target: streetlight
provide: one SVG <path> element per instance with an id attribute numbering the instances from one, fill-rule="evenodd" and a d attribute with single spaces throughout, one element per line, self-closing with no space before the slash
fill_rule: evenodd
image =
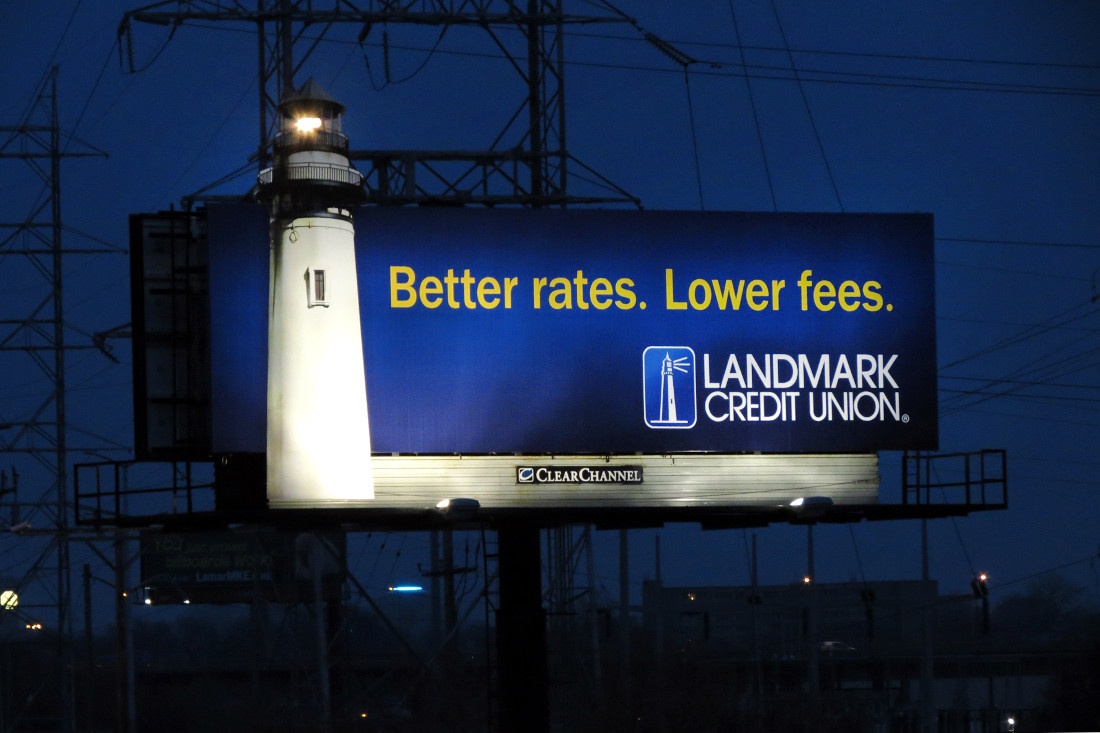
<path id="1" fill-rule="evenodd" d="M 971 586 L 974 596 L 981 601 L 983 633 L 988 634 L 990 625 L 989 608 L 989 601 L 988 596 L 989 590 L 987 582 L 989 577 L 985 572 L 981 573 L 971 581 Z"/>

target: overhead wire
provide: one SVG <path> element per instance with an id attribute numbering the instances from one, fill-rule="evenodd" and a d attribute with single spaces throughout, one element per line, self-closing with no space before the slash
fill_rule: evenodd
<path id="1" fill-rule="evenodd" d="M 842 213 L 845 209 L 830 162 L 825 150 L 824 145 L 797 66 L 789 45 L 784 27 L 774 0 L 770 3 L 778 30 L 782 39 L 791 70 L 794 75 L 797 88 L 803 103 L 804 110 L 810 125 L 838 207 Z"/>
<path id="2" fill-rule="evenodd" d="M 941 415 L 976 406 L 992 399 L 1010 397 L 1027 401 L 1090 403 L 1100 401 L 1095 397 L 1078 394 L 1036 393 L 1023 392 L 1029 388 L 1046 387 L 1056 390 L 1085 390 L 1098 389 L 1091 385 L 1056 381 L 1071 375 L 1100 366 L 1100 360 L 1082 362 L 1100 353 L 1100 347 L 1094 347 L 1067 357 L 1053 364 L 1043 363 L 1055 357 L 1048 352 L 1004 375 L 992 378 L 962 377 L 941 377 L 941 379 L 979 381 L 983 386 L 971 389 L 956 389 L 940 388 L 940 393 L 950 393 L 950 397 L 941 399 L 940 406 Z M 1062 347 L 1075 346 L 1075 342 Z"/>
<path id="3" fill-rule="evenodd" d="M 392 79 L 390 52 L 392 47 L 389 40 L 388 28 L 384 26 L 381 47 L 383 58 L 383 80 L 381 84 L 375 81 L 372 66 L 364 47 L 369 44 L 364 43 L 370 31 L 369 26 L 359 36 L 358 45 L 362 52 L 362 57 L 371 87 L 375 91 L 381 91 L 391 85 L 401 84 L 410 81 L 421 73 L 438 52 L 449 26 L 444 25 L 432 46 L 427 49 L 423 59 L 411 72 L 398 79 Z"/>
<path id="4" fill-rule="evenodd" d="M 1069 71 L 1091 71 L 1100 70 L 1100 65 L 1095 64 L 997 59 L 970 57 L 850 51 L 841 51 L 822 49 L 791 48 L 785 39 L 782 47 L 744 44 L 737 38 L 735 44 L 709 41 L 675 40 L 676 45 L 723 49 L 737 49 L 742 62 L 742 68 L 749 68 L 744 62 L 745 51 L 764 52 L 780 52 L 785 54 L 814 55 L 827 57 L 860 58 L 895 61 L 946 64 L 958 66 L 1005 66 L 1018 68 L 1057 69 Z M 576 37 L 586 37 L 630 42 L 636 40 L 630 37 L 590 31 L 570 31 L 569 35 Z M 724 64 L 719 61 L 711 61 L 710 68 L 721 68 Z M 924 77 L 895 77 L 915 80 L 928 79 Z M 824 70 L 813 70 L 813 73 L 831 73 Z"/>
<path id="5" fill-rule="evenodd" d="M 745 86 L 753 121 L 757 143 L 760 153 L 773 211 L 778 211 L 778 207 L 775 188 L 766 147 L 764 141 L 762 126 L 751 79 L 745 76 Z M 729 0 L 728 5 L 735 38 L 740 56 L 740 63 L 744 66 L 746 62 L 745 51 L 742 41 L 740 29 L 735 12 L 733 0 Z"/>
<path id="6" fill-rule="evenodd" d="M 1010 82 L 979 81 L 949 78 L 892 74 L 874 74 L 798 67 L 797 76 L 789 66 L 746 64 L 716 60 L 698 59 L 698 66 L 693 72 L 698 75 L 807 83 L 949 91 L 1009 94 L 1095 97 L 1100 95 L 1100 87 L 1078 87 Z M 658 73 L 675 73 L 670 69 L 637 63 L 582 61 L 566 61 L 566 66 Z M 476 51 L 449 49 L 436 51 L 440 54 L 481 58 L 501 58 L 498 54 Z M 389 48 L 423 52 L 429 49 L 420 46 L 391 44 Z"/>
<path id="7" fill-rule="evenodd" d="M 64 27 L 50 55 L 46 64 L 47 71 L 53 67 L 75 18 L 81 4 L 81 0 L 77 0 L 74 4 L 72 10 L 67 19 Z M 37 101 L 37 97 L 33 95 L 20 118 L 18 127 L 22 127 L 26 126 L 33 112 L 34 107 Z"/>
<path id="8" fill-rule="evenodd" d="M 689 118 L 691 139 L 699 208 L 702 211 L 706 210 L 699 152 L 699 142 L 696 127 L 694 108 L 691 92 L 690 76 L 688 67 L 685 63 L 683 69 L 684 81 L 685 85 Z"/>
<path id="9" fill-rule="evenodd" d="M 1059 381 L 1080 373 L 1100 366 L 1100 360 L 1095 359 L 1100 349 L 1094 348 L 1059 358 L 1059 352 L 1077 345 L 1071 342 L 1048 352 L 1008 373 L 995 377 L 942 376 L 939 379 L 955 382 L 980 382 L 981 386 L 967 389 L 941 387 L 939 392 L 948 394 L 952 397 L 941 398 L 941 415 L 965 408 L 971 408 L 995 398 L 1010 398 L 1030 402 L 1058 402 L 1088 403 L 1097 402 L 1096 398 L 1078 392 L 1098 389 L 1094 385 L 1077 382 Z M 1047 388 L 1045 392 L 1035 393 L 1034 388 Z"/>
<path id="10" fill-rule="evenodd" d="M 1017 345 L 1023 342 L 1047 333 L 1054 329 L 1063 327 L 1093 315 L 1092 311 L 1074 314 L 1074 312 L 1089 306 L 1090 302 L 1086 301 L 1075 305 L 1061 311 L 1038 323 L 1028 325 L 1018 333 L 941 366 L 942 371 L 1011 346 Z"/>
<path id="11" fill-rule="evenodd" d="M 951 525 L 958 541 L 965 560 L 970 572 L 970 577 L 973 578 L 977 577 L 977 572 L 969 552 L 966 541 L 961 531 L 956 516 L 950 516 Z M 939 491 L 945 504 L 949 502 L 944 485 L 944 481 L 939 478 L 940 470 L 937 462 L 931 461 L 928 465 L 931 473 L 935 476 Z"/>
<path id="12" fill-rule="evenodd" d="M 1071 87 L 1046 84 L 1025 84 L 925 76 L 911 76 L 896 74 L 865 74 L 799 66 L 798 70 L 803 83 L 849 83 L 860 86 L 900 87 L 997 93 L 1050 94 L 1092 97 L 1100 96 L 1100 87 Z M 791 54 L 912 61 L 958 65 L 981 65 L 1084 71 L 1100 70 L 1100 65 L 940 56 L 823 50 L 791 47 Z M 698 65 L 694 73 L 762 79 L 795 81 L 789 66 L 747 65 L 720 60 L 696 59 Z M 402 50 L 471 57 L 500 58 L 499 54 L 485 52 L 389 43 L 390 50 Z M 696 46 L 758 51 L 787 52 L 786 47 L 780 47 L 674 40 L 665 42 L 679 46 Z M 629 70 L 659 73 L 671 73 L 667 68 L 634 64 L 590 62 L 569 60 L 565 65 Z M 647 42 L 645 38 L 572 30 L 563 32 L 566 36 L 616 40 L 635 43 Z M 607 2 L 600 2 L 599 6 L 611 10 L 626 21 L 634 20 Z M 367 45 L 354 40 L 324 38 L 325 43 Z M 850 81 L 840 78 L 806 78 L 813 74 L 855 77 Z M 216 28 L 223 32 L 252 33 L 248 29 Z M 215 28 L 197 21 L 192 27 Z M 855 81 L 862 76 L 879 81 Z M 742 73 L 731 73 L 729 69 L 739 69 Z"/>
<path id="13" fill-rule="evenodd" d="M 643 28 L 634 18 L 628 16 L 607 0 L 601 0 L 602 5 L 626 21 L 639 32 L 644 40 L 676 64 L 681 67 L 684 78 L 690 135 L 692 148 L 699 209 L 705 211 L 705 203 L 699 151 L 699 145 L 691 87 L 689 68 L 698 63 L 696 59 L 682 51 L 656 34 Z"/>
<path id="14" fill-rule="evenodd" d="M 936 236 L 934 241 L 970 244 L 989 244 L 1034 247 L 1053 248 L 1062 248 L 1096 250 L 1100 250 L 1100 244 L 1092 244 L 1027 240 L 1012 240 L 977 238 L 970 238 Z"/>
<path id="15" fill-rule="evenodd" d="M 941 56 L 922 54 L 906 54 L 865 51 L 841 51 L 826 49 L 800 48 L 790 48 L 795 54 L 867 58 L 882 60 L 917 61 L 967 65 L 999 65 L 1017 67 L 1052 68 L 1089 71 L 1100 70 L 1100 64 L 1057 62 L 1030 60 L 997 59 L 957 56 Z M 787 47 L 735 43 L 734 44 L 712 41 L 694 41 L 676 39 L 672 41 L 680 46 L 693 46 L 726 49 L 739 47 L 747 51 L 786 52 Z M 621 35 L 584 30 L 572 30 L 567 33 L 573 37 L 585 37 L 606 40 L 615 40 L 632 42 L 636 40 L 633 36 Z"/>
<path id="16" fill-rule="evenodd" d="M 997 384 L 1013 384 L 1034 385 L 1040 383 L 1056 386 L 1055 380 L 1062 379 L 1086 369 L 1100 365 L 1098 361 L 1080 362 L 1091 359 L 1100 353 L 1100 347 L 1085 346 L 1084 350 L 1078 351 L 1067 356 L 1063 354 L 1066 350 L 1081 348 L 1080 340 L 1074 339 L 1040 353 L 1031 360 L 1019 366 L 1015 369 L 991 381 Z M 966 377 L 953 377 L 961 380 Z"/>

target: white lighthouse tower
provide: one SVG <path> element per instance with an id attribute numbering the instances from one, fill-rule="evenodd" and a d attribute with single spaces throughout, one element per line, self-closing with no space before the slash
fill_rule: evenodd
<path id="1" fill-rule="evenodd" d="M 344 108 L 311 79 L 298 90 L 290 90 L 280 104 L 281 129 L 275 139 L 273 167 L 260 173 L 258 196 L 270 209 L 270 281 L 267 410 L 267 498 L 271 507 L 308 507 L 341 504 L 374 499 L 371 452 L 351 206 L 363 200 L 362 175 L 349 164 L 347 138 L 340 129 Z"/>

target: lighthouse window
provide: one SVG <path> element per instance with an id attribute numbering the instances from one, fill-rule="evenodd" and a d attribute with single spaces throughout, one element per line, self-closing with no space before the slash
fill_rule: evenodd
<path id="1" fill-rule="evenodd" d="M 328 307 L 326 289 L 326 284 L 325 271 L 320 269 L 314 269 L 307 272 L 307 281 L 309 293 L 309 307 L 320 306 Z"/>

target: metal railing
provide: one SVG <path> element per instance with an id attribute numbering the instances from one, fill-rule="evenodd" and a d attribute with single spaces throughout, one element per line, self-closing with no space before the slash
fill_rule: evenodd
<path id="1" fill-rule="evenodd" d="M 312 182 L 338 184 L 358 186 L 362 185 L 363 175 L 357 170 L 351 166 L 333 163 L 311 162 L 291 163 L 262 170 L 258 176 L 258 181 L 261 186 L 277 183 L 300 182 Z"/>
<path id="2" fill-rule="evenodd" d="M 304 132 L 296 130 L 278 132 L 274 139 L 274 145 L 276 149 L 326 149 L 346 152 L 349 146 L 348 137 L 342 133 L 328 130 L 316 130 Z"/>
<path id="3" fill-rule="evenodd" d="M 106 461 L 74 465 L 73 478 L 75 521 L 80 526 L 106 527 L 143 524 L 143 517 L 174 515 L 187 517 L 199 512 L 208 512 L 215 509 L 213 465 L 207 462 L 177 461 Z"/>
<path id="4" fill-rule="evenodd" d="M 1007 455 L 1005 449 L 985 449 L 976 452 L 944 453 L 906 452 L 903 457 L 902 478 L 902 500 L 904 505 L 960 505 L 972 508 L 1007 508 Z"/>

